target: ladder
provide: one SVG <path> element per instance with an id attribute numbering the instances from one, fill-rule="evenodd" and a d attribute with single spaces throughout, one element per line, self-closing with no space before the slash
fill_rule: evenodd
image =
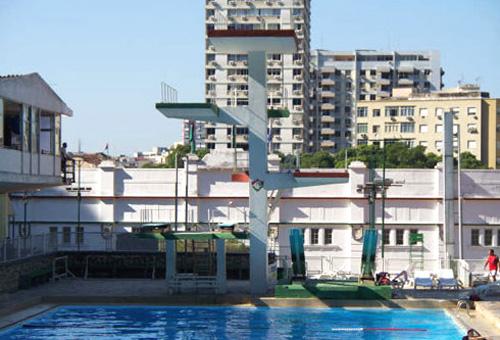
<path id="1" fill-rule="evenodd" d="M 422 270 L 424 269 L 424 238 L 422 233 L 410 233 L 410 246 L 409 257 L 410 263 L 413 269 Z"/>

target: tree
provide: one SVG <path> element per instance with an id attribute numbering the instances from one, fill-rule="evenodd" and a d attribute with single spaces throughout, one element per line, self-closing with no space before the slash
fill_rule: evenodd
<path id="1" fill-rule="evenodd" d="M 461 167 L 464 169 L 487 169 L 487 166 L 480 161 L 471 153 L 467 151 L 460 154 L 461 158 Z"/>
<path id="2" fill-rule="evenodd" d="M 171 148 L 164 164 L 156 164 L 148 163 L 142 166 L 145 168 L 175 168 L 175 155 L 178 154 L 178 168 L 184 167 L 183 157 L 184 159 L 188 153 L 189 154 L 191 149 L 189 145 L 178 145 Z M 205 148 L 196 150 L 196 154 L 200 159 L 204 157 L 209 151 L 208 149 Z"/>

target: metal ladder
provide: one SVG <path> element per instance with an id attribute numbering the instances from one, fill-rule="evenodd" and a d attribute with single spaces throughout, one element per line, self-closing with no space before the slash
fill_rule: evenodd
<path id="1" fill-rule="evenodd" d="M 422 233 L 410 233 L 410 241 L 409 239 L 410 247 L 409 256 L 410 264 L 412 265 L 413 269 L 422 270 L 424 269 L 424 238 Z"/>

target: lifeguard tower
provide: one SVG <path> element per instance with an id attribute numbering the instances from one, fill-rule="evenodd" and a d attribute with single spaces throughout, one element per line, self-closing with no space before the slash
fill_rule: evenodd
<path id="1" fill-rule="evenodd" d="M 218 52 L 236 54 L 248 54 L 248 89 L 249 95 L 248 106 L 221 107 L 208 103 L 157 103 L 156 107 L 165 117 L 227 124 L 248 127 L 249 161 L 249 171 L 248 175 L 249 189 L 250 275 L 251 294 L 265 294 L 268 289 L 268 261 L 267 250 L 268 228 L 268 191 L 318 185 L 348 182 L 348 172 L 317 173 L 303 172 L 272 173 L 268 171 L 268 144 L 267 131 L 269 114 L 275 118 L 288 116 L 289 112 L 286 108 L 281 109 L 267 110 L 267 92 L 266 87 L 267 75 L 266 64 L 267 54 L 292 54 L 297 52 L 297 40 L 294 30 L 223 30 L 210 30 L 207 35 L 210 42 Z M 243 176 L 234 176 L 240 180 Z"/>

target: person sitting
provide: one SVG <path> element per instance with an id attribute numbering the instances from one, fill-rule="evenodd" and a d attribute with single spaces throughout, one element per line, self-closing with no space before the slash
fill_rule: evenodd
<path id="1" fill-rule="evenodd" d="M 467 331 L 467 335 L 466 335 L 461 339 L 464 340 L 485 340 L 488 338 L 481 336 L 481 334 L 474 329 L 470 329 Z"/>
<path id="2" fill-rule="evenodd" d="M 381 272 L 376 275 L 376 285 L 390 285 L 391 283 L 391 281 L 387 272 Z"/>

